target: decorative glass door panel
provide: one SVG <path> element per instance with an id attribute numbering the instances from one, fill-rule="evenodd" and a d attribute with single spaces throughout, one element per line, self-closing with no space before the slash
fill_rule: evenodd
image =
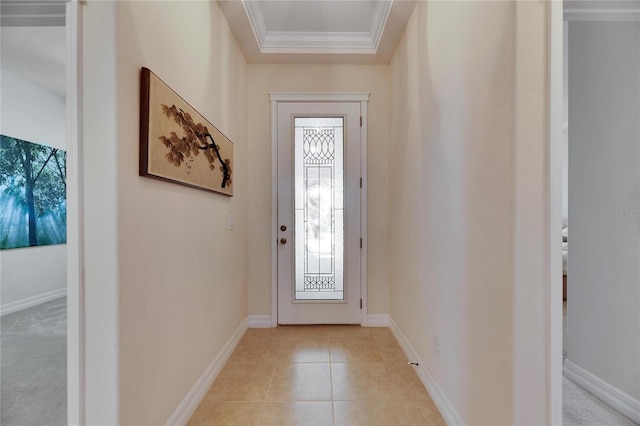
<path id="1" fill-rule="evenodd" d="M 294 138 L 295 202 L 295 300 L 344 300 L 344 203 L 343 199 L 344 173 L 344 158 L 343 117 L 331 118 L 327 117 L 307 118 L 295 117 L 294 122 L 295 134 Z"/>

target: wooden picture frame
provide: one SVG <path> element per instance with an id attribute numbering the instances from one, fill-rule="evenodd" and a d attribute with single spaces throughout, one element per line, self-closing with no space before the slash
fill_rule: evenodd
<path id="1" fill-rule="evenodd" d="M 140 134 L 140 152 L 139 175 L 230 196 L 233 195 L 232 173 L 233 169 L 233 143 L 165 83 L 147 68 L 142 67 L 141 73 Z"/>

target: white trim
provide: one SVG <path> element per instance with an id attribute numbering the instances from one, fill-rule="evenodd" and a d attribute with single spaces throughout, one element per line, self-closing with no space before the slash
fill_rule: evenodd
<path id="1" fill-rule="evenodd" d="M 242 0 L 242 5 L 259 49 L 261 53 L 343 53 L 366 54 L 376 54 L 383 33 L 394 1 L 376 2 L 368 32 L 322 32 L 300 31 L 270 31 L 267 27 L 263 7 L 259 2 Z"/>
<path id="2" fill-rule="evenodd" d="M 64 27 L 66 17 L 65 8 L 67 0 L 50 0 L 46 1 L 20 0 L 3 0 L 0 6 L 1 12 L 0 25 L 3 27 L 25 27 L 29 26 L 48 27 Z"/>
<path id="3" fill-rule="evenodd" d="M 277 191 L 278 175 L 277 152 L 278 102 L 361 102 L 360 109 L 363 122 L 361 129 L 361 175 L 363 182 L 361 193 L 361 237 L 363 241 L 363 246 L 361 252 L 361 297 L 362 301 L 361 324 L 367 324 L 367 254 L 367 128 L 367 109 L 370 93 L 366 92 L 270 92 L 269 97 L 271 105 L 271 246 L 271 326 L 275 328 L 278 324 L 278 308 L 277 245 Z"/>
<path id="4" fill-rule="evenodd" d="M 83 185 L 83 151 L 80 137 L 82 129 L 82 19 L 81 2 L 73 0 L 67 3 L 66 10 L 67 48 L 67 85 L 66 92 L 67 114 L 67 424 L 72 425 L 85 425 L 85 347 L 84 343 L 85 323 L 84 298 L 84 254 Z"/>
<path id="5" fill-rule="evenodd" d="M 246 332 L 248 327 L 248 320 L 244 319 L 227 342 L 198 379 L 171 416 L 165 424 L 168 425 L 186 425 L 211 386 L 221 371 L 231 355 Z"/>
<path id="6" fill-rule="evenodd" d="M 548 89 L 548 140 L 547 144 L 548 178 L 548 188 L 547 225 L 548 233 L 547 244 L 548 262 L 546 282 L 546 319 L 547 372 L 547 424 L 562 426 L 562 338 L 562 287 L 561 272 L 562 268 L 560 238 L 562 226 L 562 187 L 563 101 L 563 3 L 559 1 L 551 1 L 548 7 L 548 44 L 549 48 Z"/>
<path id="7" fill-rule="evenodd" d="M 563 16 L 565 21 L 636 21 L 640 20 L 640 3 L 636 1 L 616 0 L 599 1 L 587 0 L 570 0 L 563 2 L 564 6 Z"/>
<path id="8" fill-rule="evenodd" d="M 273 328 L 271 315 L 248 315 L 248 328 Z"/>
<path id="9" fill-rule="evenodd" d="M 368 314 L 362 323 L 362 327 L 389 327 L 389 315 L 385 314 Z"/>
<path id="10" fill-rule="evenodd" d="M 66 296 L 67 292 L 67 288 L 63 288 L 55 290 L 29 297 L 5 304 L 0 307 L 1 316 L 3 316 L 17 312 Z"/>
<path id="11" fill-rule="evenodd" d="M 293 50 L 301 50 L 308 53 L 311 50 L 320 50 L 324 53 L 340 52 L 353 53 L 363 53 L 376 54 L 375 43 L 368 32 L 302 32 L 268 31 L 264 38 L 261 47 L 261 53 L 287 53 Z"/>
<path id="12" fill-rule="evenodd" d="M 278 324 L 278 289 L 277 285 L 278 279 L 277 270 L 278 272 L 277 245 L 277 207 L 278 203 L 277 196 L 277 188 L 278 180 L 277 173 L 278 169 L 277 162 L 277 128 L 278 124 L 277 109 L 277 100 L 271 98 L 271 231 L 271 288 L 271 326 L 275 328 Z"/>
<path id="13" fill-rule="evenodd" d="M 567 359 L 565 362 L 564 373 L 567 378 L 593 395 L 612 408 L 636 423 L 640 423 L 640 401 L 636 399 L 574 363 Z"/>
<path id="14" fill-rule="evenodd" d="M 373 16 L 369 33 L 375 47 L 375 51 L 377 52 L 379 46 L 391 12 L 393 0 L 385 4 L 380 5 L 380 3 L 376 4 L 376 8 L 373 12 Z"/>
<path id="15" fill-rule="evenodd" d="M 270 92 L 269 95 L 273 106 L 273 102 L 366 102 L 369 98 L 369 92 L 341 92 L 337 93 L 315 92 Z"/>
<path id="16" fill-rule="evenodd" d="M 564 20 L 567 21 L 640 21 L 640 10 L 636 9 L 596 9 L 589 10 L 579 9 L 565 9 L 564 14 Z"/>
<path id="17" fill-rule="evenodd" d="M 412 362 L 419 364 L 414 367 L 417 374 L 443 418 L 448 425 L 464 425 L 466 424 L 462 417 L 458 414 L 454 407 L 448 400 L 443 392 L 435 380 L 429 372 L 417 353 L 393 319 L 389 317 L 389 328 L 402 349 L 407 358 Z"/>
<path id="18" fill-rule="evenodd" d="M 361 115 L 362 119 L 361 134 L 361 145 L 360 154 L 362 187 L 360 193 L 360 209 L 361 213 L 360 224 L 360 232 L 362 240 L 360 272 L 361 282 L 361 292 L 360 296 L 362 301 L 361 316 L 361 324 L 366 324 L 368 321 L 368 277 L 367 273 L 368 269 L 368 238 L 367 194 L 368 190 L 367 167 L 367 152 L 368 106 L 368 100 L 369 94 L 367 93 L 365 99 L 364 94 L 351 94 L 351 96 L 361 96 Z"/>

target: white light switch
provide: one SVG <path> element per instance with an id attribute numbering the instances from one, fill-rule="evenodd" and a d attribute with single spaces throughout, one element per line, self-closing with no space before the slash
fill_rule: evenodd
<path id="1" fill-rule="evenodd" d="M 228 229 L 232 230 L 236 228 L 236 224 L 235 215 L 231 214 L 229 215 L 228 216 Z"/>

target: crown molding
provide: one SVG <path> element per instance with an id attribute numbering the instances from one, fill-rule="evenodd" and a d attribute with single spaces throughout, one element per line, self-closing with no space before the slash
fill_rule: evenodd
<path id="1" fill-rule="evenodd" d="M 640 0 L 628 0 L 624 1 L 612 0 L 607 1 L 591 0 L 564 0 L 564 21 L 640 21 Z"/>
<path id="2" fill-rule="evenodd" d="M 256 0 L 216 0 L 244 54 L 246 60 L 250 63 L 322 64 L 388 64 L 402 35 L 415 6 L 417 0 L 393 0 L 376 2 L 375 8 L 371 10 L 370 21 L 358 28 L 358 32 L 340 33 L 328 31 L 323 33 L 298 31 L 287 34 L 279 32 L 267 32 L 267 26 L 264 20 L 265 14 L 257 10 Z M 338 3 L 342 0 L 327 0 Z"/>
<path id="3" fill-rule="evenodd" d="M 248 0 L 242 0 L 242 4 L 261 53 L 321 53 L 325 54 L 338 53 L 349 53 L 376 54 L 393 2 L 394 1 L 376 1 L 369 32 L 318 32 L 296 31 L 269 31 L 266 22 L 263 10 L 259 2 Z"/>
<path id="4" fill-rule="evenodd" d="M 0 25 L 3 27 L 19 27 L 42 26 L 52 27 L 65 26 L 66 20 L 66 0 L 40 0 L 36 1 L 30 0 L 4 0 L 0 2 Z"/>

